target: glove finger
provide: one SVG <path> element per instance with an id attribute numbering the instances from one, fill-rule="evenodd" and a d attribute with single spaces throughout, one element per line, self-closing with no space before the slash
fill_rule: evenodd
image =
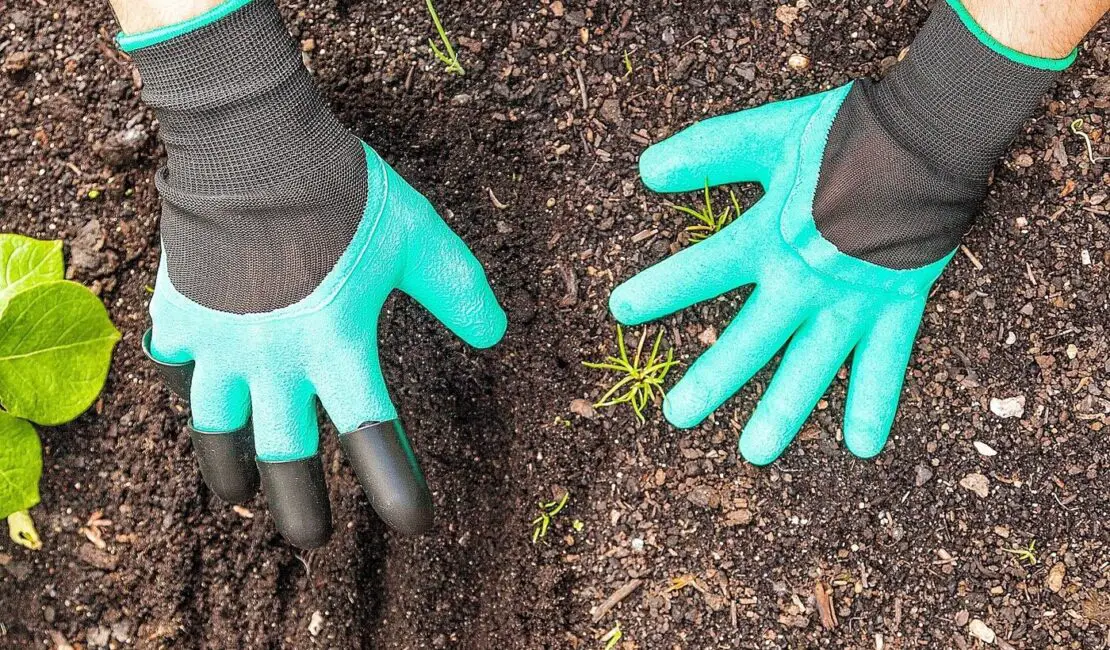
<path id="1" fill-rule="evenodd" d="M 872 327 L 863 337 L 854 351 L 845 411 L 844 436 L 846 445 L 851 452 L 860 458 L 869 458 L 878 454 L 884 447 L 894 420 L 903 383 L 912 348 L 925 306 L 923 298 L 890 306 L 881 314 Z"/>
<path id="2" fill-rule="evenodd" d="M 316 381 L 319 397 L 329 416 L 340 432 L 340 443 L 373 508 L 388 525 L 402 533 L 415 534 L 427 531 L 433 523 L 432 498 L 420 468 L 389 398 L 379 364 L 375 345 L 366 347 L 360 355 L 344 355 L 332 364 L 333 372 L 328 378 Z"/>
<path id="3" fill-rule="evenodd" d="M 148 328 L 143 336 L 141 344 L 143 353 L 155 366 L 164 383 L 178 396 L 184 399 L 188 399 L 190 394 L 190 388 L 194 364 L 193 360 L 174 363 L 160 360 L 155 354 L 152 348 L 153 330 Z"/>
<path id="4" fill-rule="evenodd" d="M 409 188 L 423 206 L 424 218 L 419 221 L 418 241 L 407 251 L 404 275 L 398 287 L 416 300 L 453 332 L 470 345 L 479 348 L 487 348 L 498 342 L 506 331 L 507 319 L 486 278 L 484 269 L 465 244 L 439 217 L 429 203 Z"/>
<path id="5" fill-rule="evenodd" d="M 766 465 L 777 459 L 794 438 L 832 381 L 858 339 L 855 329 L 840 316 L 829 312 L 825 312 L 804 323 L 791 339 L 771 382 L 741 434 L 738 447 L 742 457 L 756 465 Z"/>
<path id="6" fill-rule="evenodd" d="M 255 495 L 259 485 L 259 477 L 254 457 L 255 453 L 252 429 L 250 425 L 250 396 L 246 381 L 217 371 L 212 363 L 200 363 L 192 374 L 190 401 L 192 416 L 188 431 L 204 483 L 220 498 L 230 503 L 243 503 Z"/>
<path id="7" fill-rule="evenodd" d="M 316 417 L 316 402 L 311 385 L 307 381 L 293 377 L 269 377 L 251 384 L 254 433 L 258 467 L 264 492 L 277 529 L 290 544 L 303 549 L 316 548 L 326 543 L 332 531 L 330 504 L 321 460 L 318 454 L 318 427 Z"/>
<path id="8" fill-rule="evenodd" d="M 744 216 L 745 222 L 734 223 L 721 233 L 687 248 L 639 273 L 614 289 L 609 300 L 609 308 L 618 321 L 628 326 L 653 320 L 703 301 L 708 300 L 755 281 L 754 269 L 747 251 L 750 239 L 744 235 L 745 224 L 754 220 L 761 201 Z"/>
<path id="9" fill-rule="evenodd" d="M 816 105 L 811 96 L 790 101 L 774 103 L 696 123 L 675 135 L 646 149 L 640 159 L 640 174 L 645 184 L 655 192 L 681 192 L 702 189 L 707 182 L 711 186 L 739 182 L 759 182 L 766 185 L 783 156 L 788 138 L 795 137 Z"/>
<path id="10" fill-rule="evenodd" d="M 356 430 L 340 435 L 341 445 L 375 511 L 391 528 L 405 534 L 418 534 L 428 531 L 433 525 L 434 510 L 432 497 L 420 467 L 399 420 L 394 419 L 387 421 L 368 421 Z"/>
<path id="11" fill-rule="evenodd" d="M 799 301 L 766 294 L 757 286 L 738 315 L 711 348 L 701 355 L 685 375 L 666 396 L 664 403 L 664 414 L 671 423 L 680 428 L 696 426 L 739 389 L 774 356 L 802 320 L 802 307 Z"/>
<path id="12" fill-rule="evenodd" d="M 281 462 L 258 462 L 262 485 L 276 527 L 286 541 L 297 548 L 309 550 L 323 546 L 329 540 L 332 530 L 330 506 L 321 458 L 316 455 L 306 458 Z"/>

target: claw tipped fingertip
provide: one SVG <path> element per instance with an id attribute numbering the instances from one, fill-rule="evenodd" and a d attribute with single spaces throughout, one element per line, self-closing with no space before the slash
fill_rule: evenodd
<path id="1" fill-rule="evenodd" d="M 257 461 L 262 484 L 276 527 L 287 542 L 298 548 L 308 550 L 323 546 L 332 534 L 331 511 L 321 458 L 316 455 L 307 458 L 289 461 L 271 462 Z"/>
<path id="2" fill-rule="evenodd" d="M 198 431 L 190 424 L 187 428 L 203 480 L 209 489 L 224 501 L 233 504 L 243 503 L 251 499 L 259 490 L 260 478 L 255 461 L 253 432 L 250 423 L 237 431 L 214 433 Z"/>
<path id="3" fill-rule="evenodd" d="M 393 529 L 404 534 L 414 535 L 426 532 L 434 526 L 434 509 L 432 497 L 422 472 L 399 420 L 367 422 L 354 431 L 340 435 L 340 443 L 375 511 Z"/>

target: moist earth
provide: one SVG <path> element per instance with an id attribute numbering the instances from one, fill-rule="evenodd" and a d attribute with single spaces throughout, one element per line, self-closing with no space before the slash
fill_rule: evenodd
<path id="1" fill-rule="evenodd" d="M 421 2 L 280 3 L 307 62 L 339 116 L 432 201 L 483 262 L 511 320 L 504 342 L 489 351 L 470 350 L 406 297 L 391 298 L 380 321 L 384 373 L 434 492 L 438 520 L 433 534 L 412 538 L 395 535 L 375 517 L 327 427 L 322 441 L 337 533 L 325 548 L 300 554 L 277 535 L 260 496 L 236 510 L 214 498 L 200 480 L 185 433 L 186 407 L 161 385 L 139 349 L 159 252 L 153 172 L 163 157 L 153 114 L 139 102 L 140 76 L 112 43 L 115 27 L 106 2 L 0 1 L 0 230 L 66 241 L 69 276 L 97 290 L 123 334 L 104 393 L 93 409 L 69 426 L 41 429 L 46 453 L 41 504 L 33 510 L 45 547 L 37 553 L 0 540 L 0 648 L 603 648 L 602 635 L 620 625 L 618 648 L 973 648 L 989 627 L 999 648 L 1110 648 L 1110 341 L 1110 169 L 1068 125 L 1080 118 L 1098 156 L 1109 156 L 1110 45 L 1104 20 L 997 169 L 983 214 L 934 291 L 907 374 L 900 413 L 885 453 L 872 462 L 856 459 L 842 447 L 845 370 L 782 459 L 765 469 L 738 460 L 734 441 L 771 375 L 766 370 L 701 426 L 679 431 L 652 405 L 642 425 L 627 408 L 588 409 L 613 379 L 581 364 L 615 352 L 615 330 L 605 302 L 616 283 L 687 245 L 689 219 L 640 186 L 635 161 L 644 147 L 700 119 L 883 74 L 928 14 L 925 2 L 574 2 L 443 1 L 437 5 L 467 73 L 448 76 L 427 50 L 433 28 Z M 729 322 L 745 297 L 740 291 L 626 333 L 630 340 L 659 331 L 686 368 Z M 537 504 L 571 494 L 544 537 L 532 543 Z M 1024 398 L 1021 416 L 1002 419 L 990 410 L 991 399 Z M 608 611 L 590 613 L 623 586 L 632 591 Z M 757 188 L 737 187 L 744 206 L 759 198 Z M 669 199 L 696 206 L 695 194 Z"/>

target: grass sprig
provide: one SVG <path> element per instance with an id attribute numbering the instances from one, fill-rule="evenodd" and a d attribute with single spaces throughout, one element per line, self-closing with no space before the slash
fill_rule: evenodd
<path id="1" fill-rule="evenodd" d="M 1015 556 L 1015 560 L 1020 564 L 1023 562 L 1030 566 L 1034 566 L 1038 564 L 1038 558 L 1036 552 L 1036 540 L 1032 540 L 1026 548 L 1003 548 L 1004 551 Z"/>
<path id="2" fill-rule="evenodd" d="M 1110 157 L 1104 156 L 1096 156 L 1094 152 L 1092 141 L 1090 136 L 1080 129 L 1084 123 L 1081 118 L 1071 121 L 1070 128 L 1073 133 L 1079 136 L 1083 139 L 1089 161 L 1093 164 L 1101 161 L 1110 159 Z"/>
<path id="3" fill-rule="evenodd" d="M 569 492 L 564 492 L 562 498 L 556 501 L 546 502 L 542 502 L 538 504 L 540 514 L 532 522 L 533 530 L 532 539 L 532 543 L 536 544 L 540 539 L 545 538 L 552 520 L 565 506 L 569 499 Z"/>
<path id="4" fill-rule="evenodd" d="M 707 179 L 704 190 L 704 200 L 705 206 L 703 210 L 698 210 L 686 206 L 672 205 L 674 209 L 695 218 L 699 223 L 689 226 L 685 229 L 689 234 L 690 243 L 697 243 L 720 231 L 741 213 L 740 204 L 734 192 L 730 189 L 729 193 L 733 206 L 728 206 L 719 214 L 715 213 L 712 203 L 709 184 Z"/>
<path id="5" fill-rule="evenodd" d="M 443 64 L 447 73 L 465 76 L 465 71 L 458 59 L 457 54 L 445 30 L 434 6 L 432 0 L 426 0 L 426 7 L 432 19 L 440 41 L 444 47 L 439 47 L 434 40 L 429 39 L 429 46 L 435 58 Z"/>
<path id="6" fill-rule="evenodd" d="M 626 403 L 631 407 L 640 422 L 645 422 L 643 413 L 649 401 L 654 401 L 657 389 L 662 394 L 662 384 L 669 371 L 678 362 L 673 359 L 673 349 L 668 349 L 664 355 L 659 354 L 663 331 L 659 331 L 649 355 L 641 366 L 641 359 L 647 331 L 642 332 L 634 354 L 630 359 L 624 339 L 623 330 L 618 324 L 617 331 L 618 357 L 610 356 L 600 363 L 584 362 L 586 367 L 614 372 L 625 375 L 606 391 L 598 401 L 594 404 L 595 408 L 615 406 Z"/>
<path id="7" fill-rule="evenodd" d="M 614 650 L 623 637 L 623 634 L 619 620 L 613 628 L 600 638 L 601 642 L 605 643 L 604 650 Z"/>

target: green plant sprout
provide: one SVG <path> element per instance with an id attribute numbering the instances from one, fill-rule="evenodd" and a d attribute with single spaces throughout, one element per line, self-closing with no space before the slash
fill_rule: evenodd
<path id="1" fill-rule="evenodd" d="M 449 39 L 431 0 L 426 0 L 426 6 L 435 26 L 440 42 L 444 45 L 442 50 L 432 39 L 428 39 L 430 47 L 435 58 L 444 64 L 446 72 L 464 77 L 465 71 L 458 59 L 457 54 Z"/>
<path id="2" fill-rule="evenodd" d="M 569 497 L 569 492 L 565 492 L 560 500 L 544 503 L 542 502 L 538 504 L 540 515 L 532 521 L 533 528 L 532 541 L 533 544 L 537 543 L 539 539 L 545 538 L 553 518 L 564 508 L 568 501 Z"/>
<path id="3" fill-rule="evenodd" d="M 624 76 L 626 78 L 633 74 L 633 66 L 629 52 L 626 49 L 624 52 L 623 61 L 626 72 Z"/>
<path id="4" fill-rule="evenodd" d="M 1014 555 L 1016 560 L 1020 563 L 1023 562 L 1030 566 L 1034 566 L 1038 564 L 1038 558 L 1036 554 L 1036 540 L 1032 540 L 1026 548 L 1004 548 L 1003 550 Z"/>
<path id="5" fill-rule="evenodd" d="M 672 205 L 673 208 L 696 219 L 700 222 L 685 229 L 689 234 L 691 243 L 697 243 L 720 231 L 741 213 L 739 202 L 734 192 L 730 189 L 729 193 L 733 205 L 726 207 L 721 214 L 715 214 L 711 200 L 709 183 L 707 178 L 704 190 L 705 209 L 701 211 L 689 207 L 677 205 Z"/>
<path id="6" fill-rule="evenodd" d="M 615 406 L 622 403 L 628 403 L 642 424 L 645 420 L 643 412 L 649 400 L 655 400 L 657 388 L 662 394 L 662 384 L 669 371 L 677 362 L 673 358 L 673 349 L 667 349 L 665 361 L 660 356 L 659 351 L 663 330 L 658 333 L 650 354 L 645 362 L 641 367 L 641 358 L 647 332 L 642 333 L 633 357 L 629 359 L 622 328 L 617 325 L 617 336 L 619 357 L 608 356 L 602 363 L 583 362 L 586 367 L 617 372 L 626 375 L 615 384 L 594 404 L 595 408 Z M 613 396 L 623 388 L 627 389 L 617 397 Z"/>
<path id="7" fill-rule="evenodd" d="M 1082 119 L 1076 119 L 1070 123 L 1070 128 L 1073 133 L 1080 136 L 1084 141 L 1088 157 L 1091 163 L 1094 164 L 1100 161 L 1110 159 L 1110 157 L 1104 156 L 1095 156 L 1091 139 L 1081 128 L 1084 123 Z"/>
<path id="8" fill-rule="evenodd" d="M 600 641 L 605 642 L 604 650 L 613 650 L 623 637 L 623 635 L 619 621 L 618 621 L 612 629 L 608 631 L 605 635 L 601 637 Z"/>

